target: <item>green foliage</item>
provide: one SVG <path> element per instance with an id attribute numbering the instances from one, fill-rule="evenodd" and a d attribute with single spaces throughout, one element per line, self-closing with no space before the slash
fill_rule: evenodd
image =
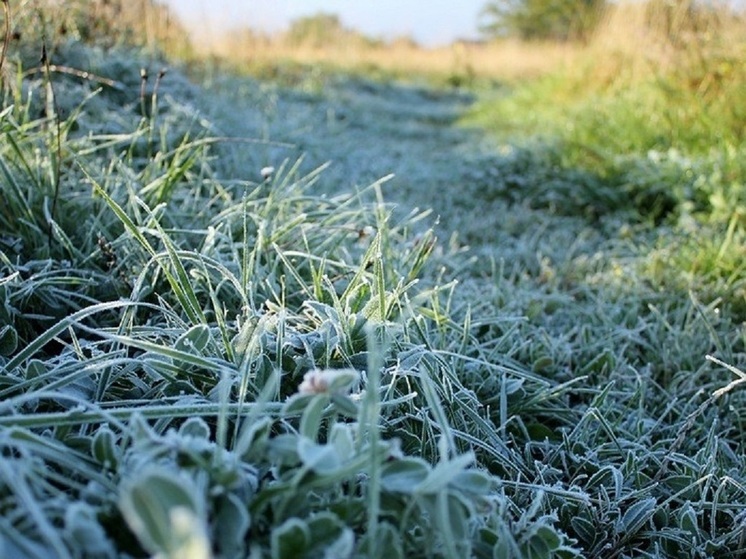
<path id="1" fill-rule="evenodd" d="M 606 6 L 606 0 L 498 0 L 489 2 L 483 8 L 481 16 L 485 21 L 481 27 L 482 33 L 489 37 L 497 37 L 512 36 L 527 40 L 551 40 L 555 41 L 582 40 L 589 38 L 593 32 Z"/>
<path id="2" fill-rule="evenodd" d="M 646 242 L 646 262 L 641 266 L 652 283 L 681 291 L 691 290 L 708 303 L 718 298 L 738 317 L 744 311 L 739 262 L 743 229 L 744 185 L 744 116 L 731 100 L 741 98 L 746 76 L 733 61 L 732 52 L 718 38 L 705 43 L 704 32 L 670 53 L 678 63 L 633 78 L 634 62 L 606 54 L 601 59 L 520 87 L 478 105 L 466 121 L 487 126 L 503 139 L 525 147 L 516 151 L 510 167 L 505 160 L 484 178 L 491 184 L 485 191 L 528 203 L 533 207 L 551 207 L 560 214 L 583 207 L 591 218 L 599 214 L 598 208 L 632 210 L 631 219 L 645 218 L 667 226 L 658 230 L 659 239 Z M 539 183 L 527 178 L 527 169 L 536 169 L 545 179 Z M 526 185 L 536 185 L 538 192 L 527 190 Z M 542 184 L 553 184 L 552 189 L 541 189 Z M 610 78 L 607 65 L 614 69 Z"/>
<path id="3" fill-rule="evenodd" d="M 200 511 L 203 507 L 191 480 L 175 477 L 175 472 L 151 468 L 139 473 L 122 488 L 119 507 L 129 526 L 145 549 L 154 555 L 158 554 L 168 558 L 187 557 L 191 559 L 210 558 L 210 544 L 207 538 L 204 513 Z"/>

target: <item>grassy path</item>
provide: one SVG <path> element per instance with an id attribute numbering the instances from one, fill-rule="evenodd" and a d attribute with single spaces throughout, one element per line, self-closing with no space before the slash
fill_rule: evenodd
<path id="1" fill-rule="evenodd" d="M 406 85 L 384 84 L 353 79 L 328 77 L 287 89 L 268 84 L 242 83 L 234 78 L 227 78 L 214 84 L 218 125 L 226 134 L 268 139 L 293 144 L 291 148 L 263 149 L 249 146 L 242 150 L 236 149 L 234 171 L 239 178 L 247 170 L 255 172 L 266 165 L 277 166 L 285 159 L 306 158 L 305 169 L 311 169 L 329 161 L 332 165 L 324 174 L 318 191 L 329 194 L 360 189 L 389 174 L 396 175 L 383 189 L 387 201 L 411 207 L 432 207 L 439 213 L 446 211 L 464 195 L 454 185 L 466 184 L 475 163 L 486 154 L 478 133 L 460 129 L 454 124 L 473 99 L 472 95 Z"/>
<path id="2" fill-rule="evenodd" d="M 59 177 L 63 194 L 50 239 L 46 210 L 56 168 L 48 124 L 15 107 L 4 111 L 9 142 L 0 146 L 7 210 L 0 213 L 0 448 L 0 554 L 16 557 L 186 557 L 306 557 L 589 558 L 738 556 L 743 550 L 744 422 L 740 374 L 705 356 L 740 365 L 745 348 L 735 295 L 711 296 L 721 285 L 681 281 L 687 270 L 672 265 L 705 229 L 696 223 L 688 230 L 649 206 L 638 182 L 600 176 L 568 165 L 548 143 L 503 144 L 460 122 L 474 98 L 465 93 L 311 74 L 291 86 L 218 75 L 203 88 L 190 85 L 177 72 L 166 74 L 155 114 L 140 100 L 137 61 L 102 57 L 93 69 L 130 85 L 94 96 L 79 114 L 73 110 L 87 85 L 68 80 L 58 102 L 69 117 L 59 153 L 76 159 Z M 395 176 L 380 187 L 386 207 L 367 186 L 392 172 Z M 282 166 L 303 157 L 299 174 Z M 260 173 L 268 166 L 278 170 L 266 181 Z"/>
<path id="3" fill-rule="evenodd" d="M 502 245 L 509 255 L 513 250 L 504 237 L 527 237 L 541 243 L 540 237 L 551 239 L 549 252 L 564 251 L 580 236 L 600 241 L 594 230 L 607 237 L 629 216 L 599 221 L 605 214 L 627 209 L 621 196 L 587 173 L 561 169 L 557 161 L 548 158 L 542 145 L 526 148 L 498 144 L 479 128 L 462 126 L 458 123 L 476 98 L 473 94 L 409 85 L 379 83 L 341 77 L 310 78 L 292 88 L 225 77 L 212 84 L 208 109 L 221 135 L 264 139 L 292 145 L 279 147 L 247 145 L 229 147 L 230 156 L 220 169 L 229 178 L 259 180 L 259 169 L 303 157 L 306 172 L 329 161 L 330 165 L 313 191 L 330 195 L 358 190 L 391 173 L 395 176 L 382 187 L 385 201 L 397 205 L 402 216 L 414 208 L 433 209 L 433 220 L 439 217 L 438 234 L 444 240 L 456 232 L 460 242 L 483 247 Z"/>

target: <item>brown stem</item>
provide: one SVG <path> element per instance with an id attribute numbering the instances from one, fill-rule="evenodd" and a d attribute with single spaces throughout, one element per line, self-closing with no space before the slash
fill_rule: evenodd
<path id="1" fill-rule="evenodd" d="M 0 55 L 0 83 L 2 80 L 2 70 L 3 66 L 6 56 L 9 45 L 11 35 L 10 28 L 11 14 L 9 0 L 2 0 L 3 10 L 5 18 L 5 35 L 3 43 L 2 51 Z"/>

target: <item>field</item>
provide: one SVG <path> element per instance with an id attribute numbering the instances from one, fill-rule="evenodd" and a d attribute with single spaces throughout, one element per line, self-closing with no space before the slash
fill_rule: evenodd
<path id="1" fill-rule="evenodd" d="M 746 364 L 745 47 L 738 18 L 667 28 L 664 41 L 652 15 L 642 28 L 629 13 L 610 17 L 602 40 L 540 56 L 549 45 L 492 44 L 453 64 L 422 50 L 416 77 L 371 46 L 363 61 L 336 60 L 326 49 L 286 51 L 274 43 L 252 61 L 205 59 L 194 46 L 170 43 L 169 60 L 151 49 L 173 36 L 155 25 L 134 41 L 102 34 L 86 11 L 43 39 L 34 34 L 34 11 L 15 15 L 24 35 L 13 40 L 4 59 L 0 185 L 0 558 L 329 558 L 693 558 L 746 556 Z M 493 53 L 525 48 L 525 66 L 481 65 Z M 650 35 L 625 44 L 622 21 Z M 42 40 L 49 58 L 38 63 Z"/>

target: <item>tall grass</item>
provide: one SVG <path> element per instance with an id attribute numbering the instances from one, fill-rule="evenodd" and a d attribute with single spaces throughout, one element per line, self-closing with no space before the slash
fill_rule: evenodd
<path id="1" fill-rule="evenodd" d="M 672 4 L 652 3 L 614 5 L 600 25 L 599 34 L 573 66 L 480 103 L 465 122 L 486 126 L 504 141 L 541 142 L 564 175 L 581 167 L 609 187 L 595 190 L 624 196 L 623 206 L 631 202 L 645 216 L 672 228 L 659 245 L 674 245 L 679 249 L 651 251 L 651 280 L 671 288 L 692 289 L 709 301 L 721 297 L 733 310 L 742 308 L 744 298 L 739 286 L 740 268 L 732 265 L 742 251 L 738 239 L 742 230 L 743 186 L 746 175 L 743 168 L 745 115 L 741 109 L 746 78 L 744 68 L 743 16 L 726 7 L 695 6 L 685 2 Z M 595 205 L 609 204 L 601 194 Z"/>
<path id="2" fill-rule="evenodd" d="M 153 51 L 160 50 L 170 56 L 183 59 L 191 56 L 191 48 L 188 33 L 176 16 L 166 6 L 152 0 L 137 0 L 130 2 L 119 0 L 67 0 L 63 2 L 52 0 L 29 0 L 12 6 L 12 34 L 17 45 L 33 47 L 41 40 L 41 30 L 50 45 L 72 41 L 94 42 L 107 47 L 127 45 L 138 45 Z"/>

